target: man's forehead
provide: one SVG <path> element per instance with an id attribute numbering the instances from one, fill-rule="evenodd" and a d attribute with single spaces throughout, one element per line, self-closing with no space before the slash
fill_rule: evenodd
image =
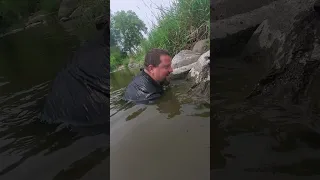
<path id="1" fill-rule="evenodd" d="M 168 55 L 161 55 L 160 57 L 160 61 L 165 64 L 167 64 L 171 63 L 172 58 Z"/>

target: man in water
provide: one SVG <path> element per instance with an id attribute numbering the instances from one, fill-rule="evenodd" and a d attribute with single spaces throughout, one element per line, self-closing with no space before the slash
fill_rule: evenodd
<path id="1" fill-rule="evenodd" d="M 128 86 L 125 91 L 124 100 L 134 102 L 138 104 L 147 104 L 157 99 L 162 95 L 164 91 L 163 86 L 169 84 L 168 76 L 173 70 L 171 64 L 172 59 L 167 51 L 162 49 L 153 49 L 147 53 L 145 57 L 144 65 L 144 69 L 142 69 L 140 73 L 136 76 Z"/>
<path id="2" fill-rule="evenodd" d="M 73 57 L 67 64 L 67 66 L 58 73 L 46 98 L 43 111 L 41 114 L 41 120 L 50 123 L 57 123 L 64 122 L 71 125 L 84 126 L 109 125 L 108 119 L 110 114 L 109 109 L 110 97 L 109 86 L 110 82 L 109 47 L 109 23 L 107 18 L 106 22 L 101 22 L 96 26 L 99 31 L 96 38 L 87 42 L 74 53 Z"/>

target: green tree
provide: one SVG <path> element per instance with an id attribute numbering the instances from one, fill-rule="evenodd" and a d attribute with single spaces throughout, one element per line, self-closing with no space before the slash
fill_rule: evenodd
<path id="1" fill-rule="evenodd" d="M 110 47 L 119 45 L 117 43 L 117 39 L 119 39 L 119 32 L 118 32 L 116 28 L 115 30 L 114 24 L 113 17 L 112 19 L 111 17 L 110 26 Z M 112 17 L 112 15 L 110 16 Z"/>
<path id="2" fill-rule="evenodd" d="M 117 43 L 122 49 L 123 51 L 131 53 L 135 50 L 136 50 L 138 46 L 141 42 L 143 38 L 143 36 L 142 32 L 146 33 L 147 29 L 145 23 L 140 19 L 138 17 L 133 11 L 130 10 L 126 12 L 124 11 L 117 12 L 112 16 L 111 21 L 111 32 Z"/>

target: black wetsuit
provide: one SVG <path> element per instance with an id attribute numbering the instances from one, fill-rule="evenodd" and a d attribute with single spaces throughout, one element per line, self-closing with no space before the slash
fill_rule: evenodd
<path id="1" fill-rule="evenodd" d="M 58 74 L 52 84 L 52 88 L 47 97 L 41 117 L 41 120 L 52 123 L 62 122 L 66 122 L 70 124 L 85 125 L 108 124 L 109 114 L 110 116 L 109 103 L 110 94 L 109 89 L 110 84 L 109 69 L 109 50 L 108 46 L 109 42 L 109 28 L 106 27 L 103 33 L 93 40 L 88 42 L 75 53 L 72 59 L 64 69 L 60 72 Z"/>
<path id="2" fill-rule="evenodd" d="M 164 90 L 163 85 L 159 83 L 154 80 L 143 70 L 141 70 L 141 72 L 130 82 L 125 91 L 124 98 L 124 100 L 136 103 L 137 104 L 148 104 L 152 103 L 157 99 L 161 97 L 164 92 Z"/>

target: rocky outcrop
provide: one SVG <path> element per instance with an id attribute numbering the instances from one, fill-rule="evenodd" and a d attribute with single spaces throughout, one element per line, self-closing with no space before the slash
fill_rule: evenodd
<path id="1" fill-rule="evenodd" d="M 172 63 L 173 71 L 169 78 L 172 80 L 181 79 L 185 79 L 190 82 L 190 89 L 189 91 L 193 96 L 201 99 L 200 102 L 205 102 L 210 103 L 210 50 L 202 54 L 188 50 L 184 50 L 180 52 L 173 58 Z"/>
<path id="2" fill-rule="evenodd" d="M 186 66 L 193 63 L 197 61 L 201 54 L 200 53 L 196 53 L 190 50 L 183 50 L 181 51 L 173 57 L 172 62 L 172 66 L 175 70 L 175 68 L 179 68 L 185 66 Z"/>
<path id="3" fill-rule="evenodd" d="M 261 95 L 274 97 L 284 99 L 291 102 L 298 102 L 301 97 L 307 94 L 314 77 L 319 68 L 320 62 L 320 16 L 313 9 L 315 0 L 307 0 L 303 1 L 296 0 L 288 1 L 287 5 L 282 14 L 276 14 L 264 21 L 254 33 L 247 45 L 243 54 L 244 60 L 248 62 L 263 63 L 265 71 L 260 74 L 262 77 L 248 98 Z"/>
<path id="4" fill-rule="evenodd" d="M 193 66 L 194 64 L 198 59 L 201 55 L 200 53 L 196 53 L 190 50 L 183 50 L 181 51 L 173 57 L 172 61 L 172 65 L 173 71 L 171 77 L 173 79 L 179 78 L 183 78 L 189 71 Z"/>
<path id="5" fill-rule="evenodd" d="M 201 53 L 201 54 L 209 50 L 210 49 L 209 42 L 211 40 L 207 39 L 203 39 L 205 40 L 201 40 L 197 42 L 196 43 L 193 48 L 192 51 L 197 53 Z"/>
<path id="6" fill-rule="evenodd" d="M 194 46 L 192 50 L 183 50 L 176 54 L 172 60 L 172 65 L 173 71 L 170 76 L 170 79 L 181 79 L 186 78 L 189 72 L 189 71 L 193 69 L 192 73 L 193 71 L 192 77 L 194 77 L 194 73 L 198 73 L 198 70 L 200 70 L 204 62 L 204 60 L 203 62 L 204 57 L 210 56 L 208 44 L 209 39 L 205 39 L 197 42 Z"/>
<path id="7" fill-rule="evenodd" d="M 191 87 L 189 91 L 192 95 L 203 100 L 208 103 L 210 103 L 210 50 L 203 54 L 202 54 L 198 60 L 189 72 L 187 77 L 187 81 L 188 80 L 192 82 Z"/>
<path id="8" fill-rule="evenodd" d="M 214 51 L 213 55 L 233 55 L 241 53 L 242 49 L 258 26 L 266 19 L 283 19 L 282 15 L 283 16 L 294 15 L 294 12 L 300 12 L 310 6 L 310 2 L 307 0 L 306 3 L 299 0 L 294 0 L 290 1 L 286 0 L 278 0 L 254 10 L 240 14 L 234 15 L 230 17 L 224 19 L 220 18 L 212 23 L 211 29 L 211 33 L 210 37 L 212 43 L 209 45 L 213 46 Z M 256 5 L 252 7 L 260 7 Z"/>
<path id="9" fill-rule="evenodd" d="M 201 55 L 199 59 L 195 63 L 190 71 L 189 71 L 187 79 L 193 79 L 191 80 L 195 83 L 193 84 L 198 84 L 201 82 L 206 81 L 210 81 L 210 71 L 204 70 L 207 68 L 211 69 L 210 68 L 210 50 Z"/>
<path id="10" fill-rule="evenodd" d="M 186 76 L 192 68 L 196 63 L 192 63 L 192 64 L 187 65 L 179 68 L 173 69 L 173 71 L 170 76 L 170 79 L 182 79 L 186 77 Z"/>
<path id="11" fill-rule="evenodd" d="M 128 64 L 128 68 L 135 69 L 137 68 L 141 68 L 141 65 L 137 63 L 131 62 Z"/>

